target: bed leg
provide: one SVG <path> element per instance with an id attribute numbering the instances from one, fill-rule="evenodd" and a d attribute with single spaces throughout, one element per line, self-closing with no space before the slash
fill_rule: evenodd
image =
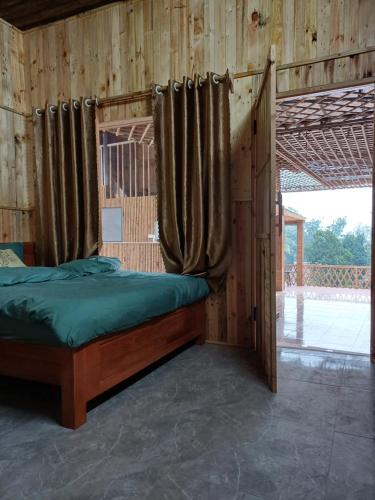
<path id="1" fill-rule="evenodd" d="M 86 406 L 86 400 L 84 396 L 84 389 L 82 377 L 82 371 L 75 353 L 73 352 L 67 356 L 67 360 L 62 374 L 61 395 L 61 420 L 62 426 L 72 429 L 76 429 L 86 422 L 87 409 Z"/>
<path id="2" fill-rule="evenodd" d="M 195 342 L 196 344 L 201 345 L 205 343 L 206 339 L 207 327 L 206 310 L 206 306 L 205 301 L 202 301 L 199 305 L 199 309 L 197 318 L 197 322 L 201 325 L 200 332 L 199 336 L 196 337 Z"/>

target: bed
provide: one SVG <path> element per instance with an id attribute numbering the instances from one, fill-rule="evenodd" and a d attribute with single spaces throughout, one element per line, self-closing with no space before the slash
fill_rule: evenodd
<path id="1" fill-rule="evenodd" d="M 205 279 L 149 273 L 120 272 L 112 267 L 114 260 L 103 258 L 77 262 L 55 269 L 37 268 L 2 271 L 0 278 L 0 374 L 57 385 L 61 386 L 61 422 L 64 427 L 76 429 L 86 422 L 87 402 L 182 346 L 192 341 L 203 344 L 205 337 L 205 298 L 209 291 Z M 33 244 L 23 244 L 18 252 L 26 264 L 33 265 Z"/>

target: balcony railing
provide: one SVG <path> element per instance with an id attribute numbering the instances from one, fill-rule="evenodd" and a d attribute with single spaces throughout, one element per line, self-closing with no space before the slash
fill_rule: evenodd
<path id="1" fill-rule="evenodd" d="M 303 264 L 303 286 L 310 286 L 345 288 L 369 289 L 371 281 L 371 266 L 342 266 L 334 265 L 312 264 Z M 293 286 L 297 285 L 297 264 L 287 264 L 285 267 L 285 282 L 287 286 Z"/>

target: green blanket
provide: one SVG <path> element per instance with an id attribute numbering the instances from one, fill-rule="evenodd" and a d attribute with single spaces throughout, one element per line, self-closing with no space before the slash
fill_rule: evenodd
<path id="1" fill-rule="evenodd" d="M 13 271 L 0 269 L 0 338 L 34 342 L 52 345 L 79 346 L 103 334 L 129 328 L 203 298 L 209 294 L 209 288 L 205 279 L 178 275 L 108 270 L 108 259 L 95 258 L 81 261 L 57 268 L 51 273 L 42 268 L 38 279 L 37 268 L 27 268 L 23 277 L 20 270 L 17 279 L 11 279 L 5 274 Z M 113 258 L 111 270 L 118 267 L 117 261 Z"/>

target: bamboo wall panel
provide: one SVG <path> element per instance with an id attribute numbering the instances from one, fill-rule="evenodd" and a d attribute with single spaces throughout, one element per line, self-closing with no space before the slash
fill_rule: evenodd
<path id="1" fill-rule="evenodd" d="M 154 233 L 155 229 L 155 223 L 157 220 L 157 200 L 156 196 L 133 197 L 106 198 L 102 197 L 101 207 L 122 207 L 123 211 L 123 238 L 125 242 L 148 242 L 149 240 L 148 235 Z"/>
<path id="2" fill-rule="evenodd" d="M 165 272 L 164 265 L 159 244 L 150 242 L 139 242 L 135 243 L 129 242 L 123 243 L 104 243 L 101 250 L 101 254 L 112 257 L 118 257 L 123 263 L 123 269 L 143 272 Z"/>
<path id="3" fill-rule="evenodd" d="M 25 116 L 0 108 L 0 241 L 29 241 L 33 236 L 33 216 L 28 211 L 24 212 L 20 209 L 34 207 L 34 183 L 33 164 L 31 156 L 30 129 L 31 124 Z M 23 46 L 23 34 L 0 19 L 0 72 L 1 76 L 0 95 L 0 105 L 13 109 L 20 113 L 26 113 L 27 109 L 25 86 L 25 68 Z"/>
<path id="4" fill-rule="evenodd" d="M 375 45 L 375 11 L 372 0 L 216 0 L 132 0 L 118 3 L 40 28 L 26 32 L 24 38 L 26 73 L 30 94 L 27 107 L 29 113 L 32 106 L 44 106 L 46 100 L 53 101 L 86 95 L 104 97 L 146 89 L 153 80 L 164 84 L 170 78 L 181 79 L 183 75 L 211 70 L 221 73 L 228 69 L 234 72 L 263 68 L 270 44 L 276 44 L 278 65 Z M 250 273 L 248 267 L 251 205 L 250 192 L 250 109 L 260 77 L 236 80 L 231 101 L 233 224 L 232 252 L 233 258 L 228 280 L 227 291 L 210 299 L 208 307 L 209 339 L 238 344 L 248 343 L 250 305 L 249 299 Z M 278 72 L 278 91 L 285 91 L 336 82 L 342 82 L 375 75 L 373 53 Z M 100 122 L 151 115 L 151 98 L 135 103 L 105 107 L 98 112 Z M 12 91 L 23 86 L 11 83 Z"/>

